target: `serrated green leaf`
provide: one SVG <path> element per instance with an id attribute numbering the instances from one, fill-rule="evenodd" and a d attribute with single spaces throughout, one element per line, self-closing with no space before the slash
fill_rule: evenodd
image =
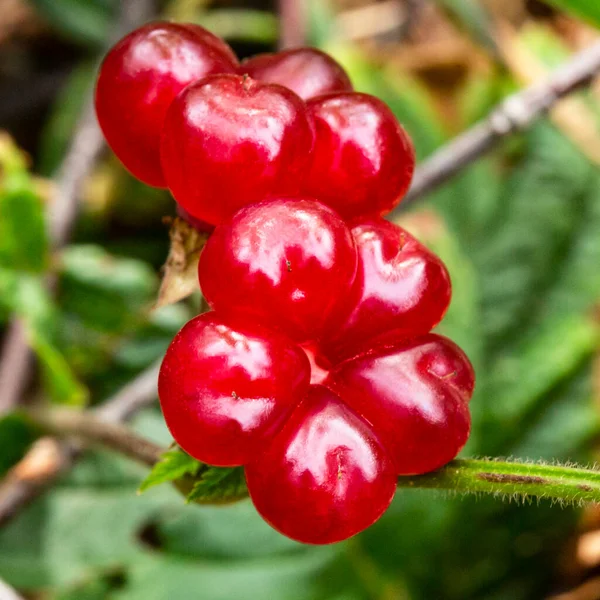
<path id="1" fill-rule="evenodd" d="M 548 0 L 548 2 L 558 8 L 563 9 L 568 12 L 587 21 L 600 28 L 600 4 L 595 0 Z"/>
<path id="2" fill-rule="evenodd" d="M 482 277 L 482 322 L 485 327 L 489 348 L 496 349 L 523 330 L 527 320 L 536 317 L 542 308 L 548 289 L 552 286 L 557 264 L 570 244 L 594 169 L 585 158 L 553 128 L 545 124 L 539 124 L 527 136 L 527 156 L 523 164 L 514 171 L 502 195 L 495 220 L 503 226 L 488 230 L 473 258 Z"/>
<path id="3" fill-rule="evenodd" d="M 521 428 L 514 431 L 511 454 L 520 457 L 526 457 L 533 460 L 542 459 L 549 461 L 557 460 L 584 461 L 590 460 L 585 448 L 600 433 L 600 411 L 593 400 L 592 377 L 592 367 L 589 361 L 585 361 L 576 373 L 558 386 L 544 400 L 545 406 L 544 410 L 530 418 L 526 428 Z"/>
<path id="4" fill-rule="evenodd" d="M 98 46 L 106 42 L 114 21 L 115 11 L 118 6 L 117 2 L 110 0 L 30 0 L 43 17 L 47 19 L 57 30 L 73 40 L 87 45 Z"/>
<path id="5" fill-rule="evenodd" d="M 198 472 L 204 465 L 179 449 L 173 449 L 163 454 L 161 459 L 152 469 L 148 475 L 140 485 L 138 492 L 142 493 L 155 486 L 180 479 L 187 475 L 192 476 L 196 476 Z"/>
<path id="6" fill-rule="evenodd" d="M 582 207 L 578 212 L 578 222 L 576 230 L 569 245 L 564 254 L 562 263 L 556 271 L 553 285 L 548 294 L 545 303 L 543 318 L 548 318 L 554 315 L 581 314 L 590 311 L 600 298 L 600 245 L 600 176 L 596 171 L 589 182 Z"/>
<path id="7" fill-rule="evenodd" d="M 197 476 L 191 491 L 187 496 L 186 501 L 188 503 L 194 502 L 198 503 L 209 502 L 217 502 L 221 501 L 226 502 L 247 496 L 247 489 L 243 467 L 216 467 L 206 466 Z"/>
<path id="8" fill-rule="evenodd" d="M 549 409 L 545 396 L 564 380 L 573 375 L 597 350 L 600 339 L 600 329 L 590 318 L 573 315 L 545 322 L 542 329 L 528 331 L 529 338 L 524 339 L 504 354 L 499 355 L 489 368 L 489 375 L 479 396 L 480 404 L 473 407 L 474 413 L 484 413 L 486 423 L 477 452 L 483 454 L 501 455 L 509 450 L 507 444 L 514 438 L 515 433 L 525 431 L 535 418 L 536 412 Z"/>

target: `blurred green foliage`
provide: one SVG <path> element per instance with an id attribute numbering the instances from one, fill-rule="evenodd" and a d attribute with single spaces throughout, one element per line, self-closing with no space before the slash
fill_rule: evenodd
<path id="1" fill-rule="evenodd" d="M 600 6 L 596 0 L 549 0 L 549 3 L 570 13 L 588 21 L 596 26 L 600 26 Z"/>
<path id="2" fill-rule="evenodd" d="M 399 490 L 391 509 L 374 527 L 348 542 L 324 548 L 302 546 L 277 534 L 258 517 L 249 501 L 221 507 L 184 505 L 181 496 L 168 485 L 135 495 L 148 471 L 110 453 L 90 451 L 72 473 L 0 532 L 0 577 L 18 588 L 54 600 L 354 600 L 391 598 L 405 600 L 539 600 L 549 591 L 557 558 L 576 522 L 578 511 L 545 504 L 518 506 L 490 498 L 460 498 L 429 491 Z M 593 311 L 600 297 L 600 171 L 550 121 L 544 121 L 474 165 L 415 208 L 405 221 L 446 261 L 453 278 L 454 300 L 440 331 L 464 346 L 476 367 L 479 382 L 472 403 L 474 433 L 463 456 L 512 456 L 538 460 L 590 461 L 600 429 L 600 416 L 592 401 L 591 363 L 600 348 L 599 322 Z M 8 143 L 0 145 L 0 321 L 5 325 L 14 314 L 22 318 L 42 366 L 44 393 L 59 403 L 99 402 L 160 356 L 176 331 L 196 311 L 193 301 L 151 311 L 158 285 L 157 267 L 166 255 L 166 232 L 157 222 L 172 208 L 164 194 L 135 183 L 120 170 L 113 178 L 113 205 L 104 211 L 89 209 L 82 219 L 74 243 L 52 258 L 45 238 L 44 201 L 19 152 Z M 413 137 L 420 160 L 424 159 L 453 135 L 422 83 L 409 75 L 374 64 L 363 52 L 337 38 L 326 2 L 315 0 L 311 6 L 311 39 L 345 64 L 357 88 L 381 96 L 392 108 Z M 32 0 L 38 9 L 63 35 L 94 49 L 105 43 L 118 3 L 105 0 Z M 93 71 L 85 61 L 68 82 L 45 127 L 40 164 L 44 174 L 53 174 L 64 151 Z M 466 83 L 461 104 L 465 126 L 479 118 L 517 85 L 500 67 Z M 17 417 L 0 420 L 0 475 L 21 456 L 35 434 Z M 443 0 L 454 19 L 480 43 L 492 44 L 488 19 L 478 3 Z M 272 43 L 275 30 L 273 16 L 249 13 L 238 23 L 237 38 Z M 157 408 L 140 413 L 133 424 L 139 432 L 167 446 L 171 441 Z M 557 39 L 536 33 L 523 38 L 530 49 L 553 66 L 566 55 Z M 553 3 L 593 20 L 599 18 L 596 1 L 557 0 Z M 197 21 L 231 29 L 231 13 L 197 13 Z M 55 298 L 47 292 L 43 281 L 50 271 L 59 279 Z M 597 100 L 583 91 L 580 97 L 598 112 Z M 169 465 L 188 473 L 189 464 Z"/>

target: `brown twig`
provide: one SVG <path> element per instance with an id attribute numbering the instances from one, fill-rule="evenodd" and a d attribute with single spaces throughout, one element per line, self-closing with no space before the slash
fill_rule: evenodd
<path id="1" fill-rule="evenodd" d="M 12 469 L 0 484 L 0 526 L 8 522 L 72 467 L 81 452 L 81 446 L 73 441 L 59 441 L 49 437 L 38 440 L 23 459 Z M 108 400 L 95 411 L 96 418 L 108 423 L 115 423 L 125 420 L 142 407 L 151 404 L 157 397 L 157 365 L 152 365 L 113 397 Z"/>
<path id="2" fill-rule="evenodd" d="M 86 444 L 98 444 L 114 450 L 137 461 L 150 467 L 154 466 L 166 449 L 136 434 L 129 428 L 117 423 L 112 423 L 100 418 L 90 411 L 79 411 L 71 409 L 39 409 L 28 413 L 31 420 L 47 432 L 61 438 L 75 438 Z"/>
<path id="3" fill-rule="evenodd" d="M 0 415 L 10 410 L 22 395 L 27 381 L 27 374 L 30 370 L 32 359 L 31 353 L 28 345 L 25 325 L 21 319 L 13 319 L 8 327 L 2 347 L 0 366 Z"/>
<path id="4" fill-rule="evenodd" d="M 307 29 L 306 0 L 279 0 L 279 20 L 280 26 L 279 45 L 280 49 L 284 49 L 306 45 Z"/>
<path id="5" fill-rule="evenodd" d="M 58 250 L 66 244 L 69 238 L 78 212 L 80 191 L 83 184 L 93 167 L 104 146 L 103 137 L 97 123 L 95 115 L 92 90 L 89 89 L 87 98 L 69 148 L 57 173 L 54 196 L 52 200 L 49 215 L 49 236 L 53 250 Z M 24 324 L 20 320 L 14 319 L 9 326 L 0 358 L 0 415 L 17 405 L 27 382 L 33 362 Z M 154 0 L 130 0 L 123 3 L 119 22 L 115 30 L 115 38 L 120 37 L 153 14 Z"/>
<path id="6" fill-rule="evenodd" d="M 531 86 L 505 100 L 483 121 L 464 133 L 436 152 L 417 169 L 409 192 L 396 211 L 402 210 L 412 202 L 422 197 L 450 179 L 464 168 L 489 151 L 502 139 L 512 133 L 523 130 L 545 113 L 559 100 L 593 79 L 600 71 L 600 41 L 575 55 L 572 59 L 558 69 L 545 81 Z"/>
<path id="7" fill-rule="evenodd" d="M 107 422 L 116 423 L 126 421 L 131 417 L 139 410 L 144 407 L 157 398 L 157 383 L 160 364 L 160 360 L 149 367 L 124 387 L 115 395 L 100 406 L 95 410 L 97 417 Z"/>

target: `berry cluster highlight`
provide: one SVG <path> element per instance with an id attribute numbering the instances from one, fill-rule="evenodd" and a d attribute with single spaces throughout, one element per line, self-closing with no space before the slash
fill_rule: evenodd
<path id="1" fill-rule="evenodd" d="M 96 89 L 96 113 L 109 145 L 131 173 L 149 185 L 169 188 L 183 217 L 211 234 L 199 260 L 199 285 L 212 310 L 189 321 L 177 335 L 165 355 L 159 378 L 159 396 L 166 423 L 181 448 L 200 461 L 217 466 L 244 466 L 251 499 L 262 517 L 281 533 L 304 543 L 328 544 L 353 536 L 380 518 L 394 497 L 397 477 L 431 472 L 451 461 L 467 442 L 470 428 L 469 402 L 474 388 L 474 372 L 466 355 L 451 341 L 430 331 L 442 320 L 451 299 L 451 282 L 443 262 L 406 231 L 382 218 L 400 202 L 411 182 L 416 157 L 409 137 L 382 100 L 354 91 L 345 70 L 325 53 L 307 47 L 257 56 L 240 63 L 226 43 L 199 26 L 158 22 L 133 31 L 111 50 L 102 65 Z"/>

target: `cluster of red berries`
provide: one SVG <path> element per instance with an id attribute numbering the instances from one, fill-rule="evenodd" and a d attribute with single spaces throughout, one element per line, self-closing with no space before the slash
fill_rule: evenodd
<path id="1" fill-rule="evenodd" d="M 307 543 L 330 543 L 350 537 L 375 522 L 392 502 L 398 475 L 420 474 L 439 468 L 455 457 L 467 440 L 470 426 L 469 403 L 474 384 L 473 370 L 465 354 L 448 339 L 430 333 L 444 315 L 451 297 L 450 279 L 442 262 L 408 233 L 381 217 L 398 203 L 409 186 L 415 163 L 410 140 L 386 105 L 370 95 L 353 92 L 347 74 L 330 56 L 308 48 L 255 57 L 240 65 L 229 46 L 199 26 L 156 23 L 132 32 L 109 53 L 101 69 L 96 96 L 98 118 L 110 145 L 133 174 L 151 185 L 169 187 L 179 205 L 194 218 L 216 226 L 200 258 L 199 283 L 212 311 L 194 318 L 177 334 L 164 358 L 159 380 L 159 396 L 166 421 L 178 445 L 195 458 L 214 466 L 244 466 L 251 499 L 264 518 L 285 535 Z"/>

